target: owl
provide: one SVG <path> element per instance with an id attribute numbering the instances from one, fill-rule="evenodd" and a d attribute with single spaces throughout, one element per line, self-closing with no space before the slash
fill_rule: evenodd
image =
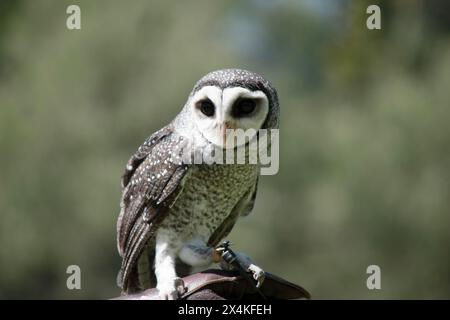
<path id="1" fill-rule="evenodd" d="M 128 162 L 122 178 L 122 195 L 117 226 L 117 244 L 122 263 L 117 281 L 123 293 L 131 293 L 156 286 L 162 299 L 177 299 L 184 291 L 181 278 L 191 273 L 196 268 L 206 267 L 214 262 L 214 247 L 228 235 L 239 217 L 248 215 L 253 208 L 257 190 L 259 167 L 257 163 L 232 164 L 226 163 L 198 163 L 186 161 L 186 153 L 201 153 L 212 146 L 217 149 L 228 150 L 227 138 L 230 131 L 237 129 L 254 129 L 254 139 L 258 139 L 258 129 L 278 129 L 279 111 L 277 92 L 270 82 L 256 73 L 239 69 L 226 69 L 211 72 L 200 79 L 195 85 L 180 113 L 167 125 L 147 138 Z"/>

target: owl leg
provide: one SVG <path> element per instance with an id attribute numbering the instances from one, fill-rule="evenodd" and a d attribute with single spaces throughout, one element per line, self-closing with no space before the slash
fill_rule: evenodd
<path id="1" fill-rule="evenodd" d="M 203 240 L 199 239 L 195 239 L 186 243 L 182 248 L 179 253 L 179 258 L 185 263 L 193 267 L 203 267 L 208 266 L 215 262 L 219 262 L 216 257 L 217 255 L 214 248 L 207 246 Z"/>
<path id="2" fill-rule="evenodd" d="M 252 273 L 253 277 L 257 282 L 257 287 L 259 288 L 262 284 L 264 281 L 265 277 L 265 273 L 263 269 L 258 266 L 254 264 L 251 258 L 245 254 L 240 252 L 235 252 L 236 256 L 237 256 L 237 260 L 242 267 L 246 270 Z M 234 268 L 233 266 L 222 260 L 220 264 L 221 268 L 224 270 L 233 270 Z"/>
<path id="3" fill-rule="evenodd" d="M 182 279 L 177 276 L 175 269 L 175 258 L 178 247 L 173 245 L 174 241 L 164 230 L 160 230 L 157 234 L 156 238 L 155 255 L 155 273 L 157 280 L 157 287 L 161 300 L 174 300 L 179 298 L 185 291 L 185 287 Z"/>

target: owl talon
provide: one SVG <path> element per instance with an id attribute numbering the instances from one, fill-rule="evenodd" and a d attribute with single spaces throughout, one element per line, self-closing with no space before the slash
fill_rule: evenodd
<path id="1" fill-rule="evenodd" d="M 187 292 L 187 287 L 186 287 L 184 282 L 182 278 L 176 278 L 174 282 L 179 296 L 180 297 L 185 293 Z"/>
<path id="2" fill-rule="evenodd" d="M 265 279 L 265 274 L 264 270 L 257 266 L 253 264 L 249 264 L 251 265 L 247 269 L 253 274 L 253 278 L 257 281 L 256 287 L 259 288 L 260 288 L 263 283 Z"/>
<path id="3" fill-rule="evenodd" d="M 186 291 L 186 287 L 185 287 L 183 279 L 179 278 L 175 278 L 171 284 L 163 286 L 158 286 L 160 300 L 176 300 L 180 298 Z"/>

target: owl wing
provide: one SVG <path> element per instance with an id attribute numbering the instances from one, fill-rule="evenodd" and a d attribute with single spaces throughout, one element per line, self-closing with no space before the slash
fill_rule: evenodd
<path id="1" fill-rule="evenodd" d="M 251 187 L 237 203 L 228 216 L 209 238 L 208 242 L 208 246 L 215 247 L 219 244 L 219 242 L 223 239 L 230 233 L 236 222 L 239 217 L 248 215 L 253 209 L 256 197 L 257 191 L 258 182 L 258 178 L 257 178 L 254 185 Z"/>
<path id="2" fill-rule="evenodd" d="M 126 170 L 122 178 L 123 189 L 120 213 L 117 224 L 117 240 L 118 250 L 123 259 L 117 282 L 122 288 L 126 287 L 129 276 L 147 242 L 154 234 L 162 220 L 166 217 L 169 210 L 182 188 L 182 181 L 189 167 L 181 162 L 181 148 L 177 148 L 183 143 L 183 137 L 174 134 L 169 125 L 150 136 L 130 159 L 127 164 Z"/>
<path id="3" fill-rule="evenodd" d="M 172 129 L 170 125 L 168 125 L 159 130 L 146 139 L 142 145 L 138 149 L 135 153 L 129 160 L 127 163 L 126 168 L 121 180 L 122 188 L 125 188 L 128 184 L 132 176 L 138 167 L 150 153 L 153 147 L 163 139 L 172 134 Z"/>

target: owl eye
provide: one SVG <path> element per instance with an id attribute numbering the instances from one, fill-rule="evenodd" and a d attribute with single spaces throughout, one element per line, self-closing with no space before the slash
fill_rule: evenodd
<path id="1" fill-rule="evenodd" d="M 215 108 L 214 105 L 211 100 L 207 99 L 206 99 L 198 102 L 198 107 L 203 114 L 208 117 L 212 117 L 213 116 L 215 112 Z"/>
<path id="2" fill-rule="evenodd" d="M 256 107 L 256 103 L 254 99 L 243 98 L 245 99 L 240 99 L 234 104 L 233 109 L 233 115 L 236 117 L 244 117 L 249 115 L 254 111 Z"/>

